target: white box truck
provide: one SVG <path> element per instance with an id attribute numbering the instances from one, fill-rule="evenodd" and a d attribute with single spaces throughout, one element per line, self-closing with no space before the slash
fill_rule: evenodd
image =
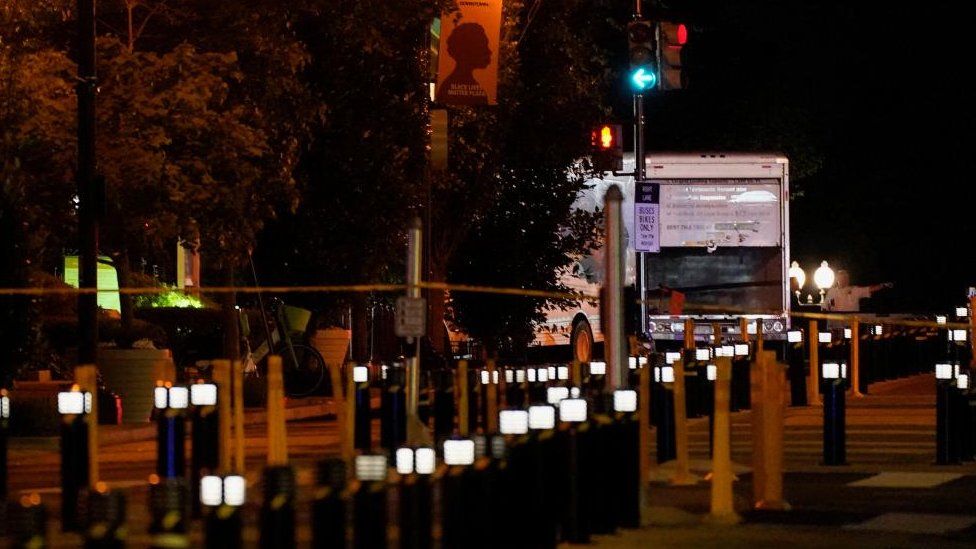
<path id="1" fill-rule="evenodd" d="M 623 205 L 627 251 L 626 281 L 643 297 L 639 327 L 647 338 L 683 340 L 684 319 L 690 317 L 696 321 L 696 338 L 705 341 L 716 323 L 727 333 L 739 334 L 739 318 L 745 316 L 753 326 L 760 321 L 768 339 L 784 338 L 788 328 L 790 304 L 789 266 L 789 163 L 783 155 L 755 153 L 649 153 L 646 158 L 646 182 L 656 184 L 657 213 L 656 226 L 651 226 L 660 251 L 649 253 L 635 251 L 635 182 L 632 176 L 613 176 L 589 181 L 590 188 L 580 195 L 575 207 L 591 210 L 600 207 L 607 187 L 617 183 L 626 197 Z M 570 345 L 576 359 L 589 360 L 593 343 L 602 341 L 598 303 L 581 301 L 573 307 L 547 310 L 547 320 L 537 327 L 535 345 Z M 572 272 L 564 274 L 561 281 L 570 288 L 592 294 L 598 292 L 602 282 L 603 262 L 602 250 L 597 249 L 592 255 L 579 258 Z M 672 298 L 677 291 L 684 295 L 685 304 L 680 311 L 672 310 Z M 624 172 L 633 172 L 634 160 L 632 155 L 624 158 Z M 641 229 L 642 245 L 647 244 L 647 223 Z"/>

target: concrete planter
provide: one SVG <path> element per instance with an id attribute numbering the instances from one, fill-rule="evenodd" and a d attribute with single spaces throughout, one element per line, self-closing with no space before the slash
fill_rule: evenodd
<path id="1" fill-rule="evenodd" d="M 153 405 L 153 391 L 156 380 L 176 381 L 175 368 L 170 349 L 100 349 L 98 355 L 98 367 L 107 387 L 121 396 L 123 412 L 122 417 L 123 423 L 143 423 L 149 421 Z"/>

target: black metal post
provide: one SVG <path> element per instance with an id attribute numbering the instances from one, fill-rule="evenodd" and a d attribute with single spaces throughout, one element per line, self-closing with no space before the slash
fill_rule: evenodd
<path id="1" fill-rule="evenodd" d="M 312 506 L 312 547 L 316 549 L 346 549 L 346 511 L 347 507 L 345 494 L 346 486 L 346 463 L 340 458 L 330 458 L 319 463 L 318 482 L 319 486 L 315 494 Z"/>
<path id="2" fill-rule="evenodd" d="M 185 457 L 186 424 L 183 410 L 168 407 L 158 411 L 157 422 L 157 464 L 156 473 L 162 478 L 186 478 Z"/>
<path id="3" fill-rule="evenodd" d="M 78 81 L 76 89 L 78 104 L 78 163 L 76 175 L 79 217 L 79 288 L 92 290 L 78 295 L 78 331 L 79 339 L 78 360 L 80 364 L 97 364 L 98 327 L 97 316 L 97 297 L 93 290 L 97 288 L 97 264 L 99 231 L 98 219 L 104 198 L 98 188 L 96 177 L 97 166 L 95 153 L 96 123 L 95 107 L 97 86 L 95 36 L 95 0 L 78 0 Z"/>
<path id="4" fill-rule="evenodd" d="M 124 524 L 126 518 L 125 501 L 123 494 L 104 490 L 95 490 L 88 493 L 86 509 L 86 523 L 84 548 L 89 549 L 118 549 L 125 546 L 126 531 Z"/>
<path id="5" fill-rule="evenodd" d="M 953 413 L 952 404 L 954 388 L 952 379 L 937 379 L 936 417 L 936 464 L 943 465 L 959 463 L 958 453 L 952 433 L 954 426 L 955 418 Z"/>
<path id="6" fill-rule="evenodd" d="M 61 503 L 62 531 L 80 531 L 81 525 L 78 512 L 79 506 L 79 497 L 82 490 L 88 487 L 89 479 L 88 425 L 84 414 L 62 414 L 60 446 L 61 450 L 61 482 L 62 492 Z"/>
<path id="7" fill-rule="evenodd" d="M 219 466 L 219 414 L 216 406 L 196 406 L 192 412 L 191 487 L 192 516 L 198 519 L 201 515 L 201 505 L 199 499 L 199 489 L 200 479 L 207 474 L 213 474 Z"/>
<path id="8" fill-rule="evenodd" d="M 823 394 L 823 465 L 846 465 L 846 410 L 845 391 L 843 379 L 825 379 L 821 385 Z"/>
<path id="9" fill-rule="evenodd" d="M 153 536 L 153 547 L 165 548 L 172 547 L 189 546 L 189 541 L 187 536 L 189 503 L 189 489 L 184 478 L 179 477 L 154 479 L 150 484 L 149 495 L 149 502 L 150 522 L 149 531 Z"/>
<path id="10" fill-rule="evenodd" d="M 295 529 L 295 511 L 294 504 L 296 497 L 296 484 L 295 473 L 292 467 L 286 465 L 266 467 L 264 471 L 264 488 L 260 522 L 260 547 L 266 549 L 292 547 L 296 546 Z"/>

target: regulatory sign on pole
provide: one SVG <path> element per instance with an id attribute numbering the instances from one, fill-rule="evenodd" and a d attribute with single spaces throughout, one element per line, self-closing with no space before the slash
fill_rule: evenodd
<path id="1" fill-rule="evenodd" d="M 395 334 L 399 337 L 423 337 L 426 333 L 426 316 L 427 310 L 425 298 L 415 298 L 402 296 L 397 299 L 396 305 Z"/>
<path id="2" fill-rule="evenodd" d="M 649 252 L 656 253 L 660 252 L 660 229 L 659 225 L 660 213 L 660 185 L 657 183 L 637 182 L 635 186 L 635 216 L 634 220 L 635 236 L 635 249 L 639 252 Z"/>

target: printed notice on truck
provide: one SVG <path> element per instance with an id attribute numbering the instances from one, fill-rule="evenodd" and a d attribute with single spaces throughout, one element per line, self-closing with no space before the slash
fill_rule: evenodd
<path id="1" fill-rule="evenodd" d="M 768 247 L 781 245 L 781 218 L 780 187 L 778 183 L 767 183 L 763 180 L 670 180 L 660 185 L 660 247 Z"/>
<path id="2" fill-rule="evenodd" d="M 639 252 L 648 252 L 655 253 L 660 252 L 659 223 L 660 193 L 660 184 L 654 183 L 637 182 L 635 188 L 635 249 Z"/>

